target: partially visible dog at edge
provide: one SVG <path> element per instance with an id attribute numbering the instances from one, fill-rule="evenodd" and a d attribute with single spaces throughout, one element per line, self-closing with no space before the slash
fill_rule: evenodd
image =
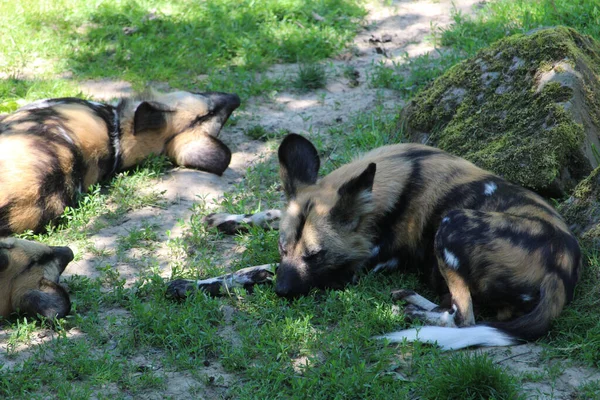
<path id="1" fill-rule="evenodd" d="M 149 91 L 137 97 L 122 99 L 116 106 L 74 98 L 61 98 L 36 101 L 0 119 L 0 237 L 29 230 L 38 232 L 62 214 L 66 206 L 74 207 L 77 195 L 96 183 L 110 177 L 115 173 L 138 164 L 151 154 L 165 154 L 177 165 L 201 170 L 221 175 L 229 165 L 231 153 L 227 146 L 216 137 L 234 109 L 241 105 L 238 95 L 217 92 L 197 93 L 182 92 L 162 93 Z"/>
<path id="2" fill-rule="evenodd" d="M 572 299 L 579 272 L 581 258 L 579 244 L 559 214 L 538 195 L 479 168 L 467 161 L 438 149 L 416 144 L 399 144 L 378 148 L 318 180 L 320 162 L 316 148 L 305 138 L 291 133 L 279 146 L 280 175 L 289 204 L 281 216 L 279 246 L 281 261 L 276 271 L 275 291 L 280 296 L 291 298 L 308 294 L 312 288 L 341 288 L 357 279 L 357 274 L 365 270 L 420 271 L 440 294 L 449 293 L 451 301 L 446 308 L 441 308 L 411 290 L 396 291 L 394 297 L 407 301 L 406 315 L 433 325 L 378 336 L 391 342 L 416 341 L 435 343 L 446 350 L 475 346 L 503 346 L 536 339 L 547 333 L 552 321 Z M 218 214 L 207 217 L 208 224 L 231 231 L 242 223 L 268 224 L 277 220 L 280 211 L 270 210 L 253 216 Z M 203 281 L 196 282 L 179 280 L 169 286 L 170 293 L 177 296 L 192 288 L 203 287 Z M 474 307 L 495 313 L 498 320 L 475 324 Z M 248 286 L 250 275 L 247 269 L 226 282 L 239 281 Z M 258 283 L 267 281 L 261 265 Z"/>
<path id="3" fill-rule="evenodd" d="M 21 108 L 12 114 L 0 116 L 0 316 L 5 317 L 16 311 L 29 315 L 49 318 L 66 316 L 70 310 L 70 301 L 67 291 L 59 283 L 60 276 L 74 255 L 68 247 L 52 247 L 30 241 L 4 237 L 29 230 L 38 232 L 61 215 L 66 207 L 75 207 L 78 194 L 84 192 L 92 185 L 139 163 L 151 154 L 166 154 L 174 164 L 221 175 L 229 165 L 231 153 L 228 147 L 216 137 L 232 112 L 241 104 L 238 95 L 217 92 L 197 93 L 182 92 L 162 93 L 149 91 L 136 97 L 121 99 L 116 106 L 74 98 L 58 98 L 37 101 Z"/>
<path id="4" fill-rule="evenodd" d="M 32 241 L 13 238 L 0 239 L 0 317 L 8 317 L 15 311 L 34 317 L 39 316 L 51 319 L 64 317 L 70 312 L 71 306 L 70 299 L 66 289 L 59 284 L 59 277 L 73 257 L 73 253 L 69 247 L 53 247 Z"/>

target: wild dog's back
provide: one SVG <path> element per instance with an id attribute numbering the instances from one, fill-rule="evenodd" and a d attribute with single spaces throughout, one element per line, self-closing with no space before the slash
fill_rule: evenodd
<path id="1" fill-rule="evenodd" d="M 26 106 L 0 119 L 0 236 L 30 230 L 39 231 L 49 222 L 61 215 L 65 207 L 74 205 L 76 193 L 88 190 L 89 186 L 108 178 L 117 171 L 134 166 L 151 154 L 166 154 L 175 164 L 221 175 L 229 164 L 231 157 L 230 149 L 216 137 L 233 110 L 239 106 L 240 100 L 237 95 L 217 92 L 195 93 L 183 92 L 161 93 L 151 91 L 134 98 L 122 99 L 117 106 L 74 98 L 40 100 Z"/>
<path id="2" fill-rule="evenodd" d="M 113 115 L 108 106 L 73 98 L 37 101 L 0 120 L 0 234 L 4 235 L 29 229 L 38 229 L 57 215 L 61 214 L 65 206 L 72 206 L 75 194 L 108 174 L 115 163 L 115 155 L 111 148 L 110 132 L 115 130 L 112 125 Z"/>
<path id="3" fill-rule="evenodd" d="M 370 219 L 376 230 L 379 241 L 381 260 L 389 256 L 391 252 L 404 252 L 420 258 L 419 249 L 433 245 L 433 238 L 444 214 L 455 209 L 466 209 L 501 212 L 513 215 L 543 220 L 570 234 L 568 228 L 558 213 L 539 196 L 528 190 L 513 184 L 460 158 L 435 148 L 416 144 L 400 144 L 381 147 L 367 153 L 358 159 L 337 169 L 318 182 L 319 187 L 331 187 L 337 189 L 349 179 L 366 169 L 370 163 L 375 163 L 377 167 L 372 191 L 373 209 Z"/>

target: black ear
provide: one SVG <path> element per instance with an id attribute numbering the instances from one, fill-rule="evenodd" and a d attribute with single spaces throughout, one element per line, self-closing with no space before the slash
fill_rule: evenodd
<path id="1" fill-rule="evenodd" d="M 338 193 L 339 197 L 338 201 L 331 211 L 331 218 L 335 223 L 348 230 L 353 230 L 357 228 L 362 217 L 373 210 L 372 192 L 376 170 L 376 163 L 370 163 L 366 169 L 361 174 L 345 183 L 338 189 Z"/>
<path id="2" fill-rule="evenodd" d="M 135 111 L 134 118 L 134 135 L 135 135 L 149 131 L 155 131 L 165 129 L 167 124 L 166 115 L 167 111 L 160 107 L 160 104 L 144 101 L 138 105 Z"/>
<path id="3" fill-rule="evenodd" d="M 71 306 L 69 295 L 65 289 L 58 284 L 47 279 L 43 278 L 38 289 L 29 290 L 22 295 L 17 304 L 13 305 L 16 311 L 32 316 L 41 316 L 50 319 L 55 318 L 63 318 L 70 312 Z"/>
<path id="4" fill-rule="evenodd" d="M 320 166 L 320 162 L 317 150 L 310 141 L 299 135 L 295 134 L 290 134 L 285 137 L 280 146 L 278 152 L 280 167 L 280 177 L 284 186 L 284 190 L 288 199 L 295 198 L 299 185 L 311 185 L 316 183 Z"/>

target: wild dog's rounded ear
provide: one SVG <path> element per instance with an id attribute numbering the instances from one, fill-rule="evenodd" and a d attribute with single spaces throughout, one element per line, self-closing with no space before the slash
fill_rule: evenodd
<path id="1" fill-rule="evenodd" d="M 310 141 L 299 135 L 295 134 L 290 134 L 285 137 L 280 146 L 278 151 L 278 155 L 280 166 L 280 177 L 283 184 L 286 196 L 290 199 L 295 198 L 299 185 L 310 185 L 316 183 L 320 166 L 320 162 L 317 150 Z"/>
<path id="2" fill-rule="evenodd" d="M 353 230 L 357 228 L 362 216 L 373 210 L 372 196 L 372 192 L 376 170 L 376 163 L 370 163 L 366 169 L 359 175 L 344 183 L 338 190 L 339 199 L 331 211 L 331 218 L 346 229 Z"/>
<path id="3" fill-rule="evenodd" d="M 134 118 L 134 127 L 133 134 L 135 135 L 149 131 L 154 131 L 163 129 L 167 126 L 166 110 L 158 104 L 156 103 L 144 101 L 139 104 L 135 111 Z"/>
<path id="4" fill-rule="evenodd" d="M 13 309 L 22 313 L 32 316 L 40 316 L 51 319 L 54 318 L 62 318 L 69 314 L 71 307 L 70 298 L 65 288 L 58 284 L 47 279 L 43 278 L 38 289 L 32 289 L 27 291 L 13 300 Z"/>

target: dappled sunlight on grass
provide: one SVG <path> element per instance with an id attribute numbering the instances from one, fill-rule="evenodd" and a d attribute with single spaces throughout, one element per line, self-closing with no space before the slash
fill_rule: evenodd
<path id="1" fill-rule="evenodd" d="M 246 86 L 255 78 L 253 74 L 276 62 L 315 61 L 331 55 L 342 48 L 352 37 L 364 12 L 358 5 L 358 0 L 323 0 L 319 1 L 281 0 L 265 2 L 226 0 L 199 2 L 188 0 L 174 3 L 169 1 L 71 1 L 43 2 L 43 7 L 36 1 L 3 2 L 0 24 L 4 34 L 0 41 L 0 67 L 16 76 L 26 76 L 32 72 L 45 73 L 73 72 L 77 79 L 114 78 L 129 80 L 138 88 L 149 81 L 167 81 L 173 86 L 187 88 L 198 86 L 199 81 L 195 77 L 205 74 L 210 78 L 202 84 L 224 84 L 218 75 L 224 73 L 232 83 L 219 89 L 225 91 Z M 29 68 L 38 59 L 49 65 L 44 71 Z"/>

